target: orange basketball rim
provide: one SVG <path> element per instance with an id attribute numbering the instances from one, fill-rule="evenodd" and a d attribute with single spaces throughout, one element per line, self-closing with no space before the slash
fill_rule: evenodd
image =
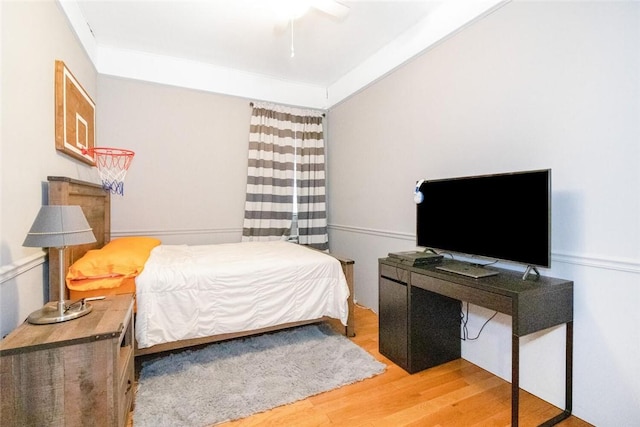
<path id="1" fill-rule="evenodd" d="M 103 188 L 113 194 L 123 195 L 124 189 L 124 178 L 135 154 L 133 151 L 119 148 L 101 147 L 95 147 L 82 150 L 84 154 L 88 154 L 95 158 L 95 163 L 102 181 Z"/>

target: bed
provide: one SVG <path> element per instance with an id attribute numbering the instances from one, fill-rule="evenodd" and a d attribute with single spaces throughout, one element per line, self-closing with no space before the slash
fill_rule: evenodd
<path id="1" fill-rule="evenodd" d="M 118 286 L 82 291 L 72 291 L 66 297 L 72 299 L 122 293 L 136 293 L 136 335 L 140 336 L 136 348 L 136 355 L 148 354 L 276 330 L 331 319 L 339 319 L 345 326 L 345 335 L 355 336 L 353 313 L 353 261 L 320 252 L 288 242 L 271 242 L 189 246 L 185 245 L 164 245 L 159 243 L 151 245 L 142 270 L 126 276 Z M 49 204 L 64 204 L 81 206 L 98 242 L 88 245 L 76 246 L 66 249 L 65 271 L 69 271 L 70 266 L 80 264 L 89 256 L 117 245 L 120 239 L 110 240 L 110 194 L 97 185 L 64 177 L 49 177 Z M 50 253 L 50 276 L 49 299 L 56 300 L 58 287 L 57 250 Z M 185 279 L 185 269 L 178 267 L 187 263 L 198 273 Z M 246 288 L 247 283 L 255 285 L 257 277 L 262 287 Z M 213 280 L 211 271 L 202 271 L 214 267 Z M 222 316 L 227 312 L 235 316 Z M 202 286 L 202 281 L 207 282 L 207 287 Z M 245 274 L 236 274 L 241 269 Z M 282 259 L 295 261 L 287 263 Z M 240 246 L 244 252 L 238 252 Z"/>

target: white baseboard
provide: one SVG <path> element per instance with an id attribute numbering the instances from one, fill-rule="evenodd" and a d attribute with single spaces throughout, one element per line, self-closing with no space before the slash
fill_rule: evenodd
<path id="1" fill-rule="evenodd" d="M 552 253 L 552 261 L 561 263 L 640 274 L 640 261 L 575 254 L 563 253 Z M 221 229 L 145 230 L 124 230 L 112 232 L 112 238 L 128 236 L 169 236 L 174 237 L 200 235 L 236 235 L 241 236 L 242 228 L 227 228 Z M 0 284 L 10 280 L 46 262 L 47 254 L 44 250 L 18 260 L 10 264 L 0 267 Z M 415 243 L 415 235 L 408 233 L 349 226 L 334 224 L 329 224 L 328 228 L 333 231 L 382 237 L 392 239 L 404 240 Z"/>
<path id="2" fill-rule="evenodd" d="M 596 256 L 555 252 L 550 255 L 553 262 L 564 263 L 596 268 L 634 273 L 640 273 L 640 260 L 624 259 L 620 259 Z M 415 234 L 350 226 L 335 224 L 328 224 L 329 230 L 356 234 L 377 236 L 382 237 L 409 241 L 415 244 L 416 238 Z"/>
<path id="3" fill-rule="evenodd" d="M 47 257 L 47 252 L 42 251 L 26 257 L 25 257 L 7 265 L 0 267 L 0 284 L 8 281 L 44 263 Z"/>
<path id="4" fill-rule="evenodd" d="M 219 228 L 215 229 L 160 229 L 152 230 L 154 229 L 146 230 L 111 230 L 111 238 L 114 238 L 130 236 L 182 236 L 216 234 L 232 234 L 237 233 L 242 234 L 242 228 Z"/>

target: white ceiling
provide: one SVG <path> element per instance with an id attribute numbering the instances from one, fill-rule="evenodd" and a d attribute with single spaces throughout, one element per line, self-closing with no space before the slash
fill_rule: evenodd
<path id="1" fill-rule="evenodd" d="M 328 108 L 364 87 L 480 16 L 487 14 L 503 2 L 499 0 L 445 0 L 339 1 L 350 8 L 346 18 L 338 19 L 313 8 L 293 23 L 293 35 L 289 23 L 274 14 L 272 0 L 60 0 L 60 5 L 100 73 L 181 86 L 256 99 L 315 108 Z"/>

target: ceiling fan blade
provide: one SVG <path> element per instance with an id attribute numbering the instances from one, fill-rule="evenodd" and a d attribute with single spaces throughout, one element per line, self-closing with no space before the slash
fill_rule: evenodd
<path id="1" fill-rule="evenodd" d="M 343 20 L 348 14 L 351 8 L 335 0 L 308 0 L 304 2 L 301 0 L 281 0 L 279 11 L 274 29 L 274 34 L 282 34 L 291 26 L 292 21 L 300 19 L 304 13 L 304 5 L 312 7 L 325 14 L 338 20 Z M 296 8 L 291 8 L 292 1 Z M 299 4 L 295 2 L 300 2 Z"/>
<path id="2" fill-rule="evenodd" d="M 338 19 L 345 19 L 349 12 L 349 7 L 335 0 L 314 0 L 312 3 L 312 7 L 322 12 L 334 17 Z"/>

